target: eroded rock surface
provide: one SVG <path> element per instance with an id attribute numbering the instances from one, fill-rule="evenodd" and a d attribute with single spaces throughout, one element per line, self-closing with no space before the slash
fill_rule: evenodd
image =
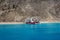
<path id="1" fill-rule="evenodd" d="M 39 17 L 41 21 L 50 21 L 48 20 L 55 21 L 60 21 L 60 0 L 0 0 L 0 22 L 23 22 L 25 18 L 30 17 L 35 17 L 35 16 Z"/>

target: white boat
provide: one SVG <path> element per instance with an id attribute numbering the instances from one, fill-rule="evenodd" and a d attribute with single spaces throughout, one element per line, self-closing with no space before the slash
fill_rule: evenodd
<path id="1" fill-rule="evenodd" d="M 33 18 L 27 18 L 25 21 L 26 24 L 34 24 L 39 23 L 39 20 L 37 18 L 31 17 Z"/>

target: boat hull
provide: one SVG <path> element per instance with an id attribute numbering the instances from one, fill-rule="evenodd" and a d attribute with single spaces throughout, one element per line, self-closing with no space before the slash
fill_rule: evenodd
<path id="1" fill-rule="evenodd" d="M 40 22 L 38 22 L 26 22 L 26 24 L 36 24 Z"/>

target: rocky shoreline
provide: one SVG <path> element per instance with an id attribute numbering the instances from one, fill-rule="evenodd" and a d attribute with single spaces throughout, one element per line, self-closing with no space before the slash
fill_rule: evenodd
<path id="1" fill-rule="evenodd" d="M 51 22 L 51 21 L 55 22 L 56 21 L 60 21 L 60 0 L 0 0 L 0 22 L 24 22 L 24 20 L 28 17 L 36 17 L 36 16 L 40 18 L 40 21 L 47 21 Z"/>
<path id="2" fill-rule="evenodd" d="M 27 24 L 24 22 L 0 22 L 0 24 Z M 54 22 L 52 21 L 53 22 L 43 21 L 39 21 L 41 22 L 37 24 L 39 24 L 50 23 L 60 23 L 59 21 Z"/>

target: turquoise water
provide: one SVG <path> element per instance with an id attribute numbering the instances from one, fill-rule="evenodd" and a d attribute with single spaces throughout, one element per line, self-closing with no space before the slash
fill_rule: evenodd
<path id="1" fill-rule="evenodd" d="M 44 24 L 0 24 L 0 40 L 60 40 L 60 23 L 46 23 Z"/>

